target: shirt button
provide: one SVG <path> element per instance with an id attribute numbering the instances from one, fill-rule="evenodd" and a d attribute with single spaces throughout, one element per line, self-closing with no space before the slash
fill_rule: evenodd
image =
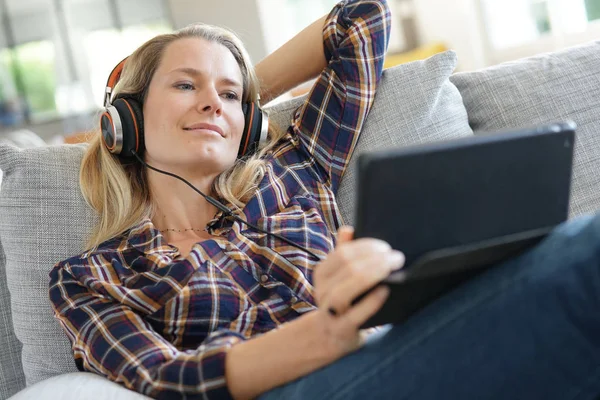
<path id="1" fill-rule="evenodd" d="M 262 275 L 260 278 L 260 279 L 262 283 L 266 283 L 269 279 L 268 275 Z"/>
<path id="2" fill-rule="evenodd" d="M 292 304 L 294 304 L 298 302 L 298 298 L 296 296 L 292 296 L 290 300 Z"/>

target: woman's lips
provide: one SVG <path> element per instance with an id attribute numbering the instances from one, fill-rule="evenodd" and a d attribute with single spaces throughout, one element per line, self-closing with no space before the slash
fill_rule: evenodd
<path id="1" fill-rule="evenodd" d="M 216 125 L 205 123 L 199 123 L 189 126 L 185 127 L 184 130 L 203 130 L 215 132 L 221 136 L 221 137 L 225 137 L 224 133 L 222 129 Z"/>

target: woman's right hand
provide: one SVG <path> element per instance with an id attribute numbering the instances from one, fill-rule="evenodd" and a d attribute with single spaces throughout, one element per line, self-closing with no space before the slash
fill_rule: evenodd
<path id="1" fill-rule="evenodd" d="M 389 294 L 389 288 L 383 285 L 376 288 L 354 304 L 353 303 L 358 297 L 379 284 L 392 272 L 402 267 L 405 259 L 403 253 L 392 249 L 389 244 L 381 240 L 369 238 L 353 239 L 354 230 L 346 225 L 338 230 L 337 247 L 315 269 L 314 281 L 315 287 L 315 297 L 318 308 L 315 315 L 321 339 L 326 351 L 331 352 L 332 357 L 339 358 L 359 348 L 364 342 L 364 335 L 359 328 L 382 307 Z"/>

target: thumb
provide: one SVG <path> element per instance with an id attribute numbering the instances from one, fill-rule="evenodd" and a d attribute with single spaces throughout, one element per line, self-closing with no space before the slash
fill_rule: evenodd
<path id="1" fill-rule="evenodd" d="M 337 241 L 338 245 L 342 243 L 347 242 L 353 240 L 354 232 L 354 228 L 350 226 L 343 226 L 338 229 Z"/>

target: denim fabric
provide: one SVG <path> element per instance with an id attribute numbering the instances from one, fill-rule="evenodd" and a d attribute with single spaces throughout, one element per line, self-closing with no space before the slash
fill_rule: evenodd
<path id="1" fill-rule="evenodd" d="M 371 337 L 362 349 L 322 369 L 263 395 L 260 400 L 289 399 L 420 399 L 598 399 L 600 394 L 600 214 L 596 216 L 583 216 L 559 226 L 542 242 L 525 253 L 497 266 L 443 297 L 401 325 L 388 326 Z"/>

